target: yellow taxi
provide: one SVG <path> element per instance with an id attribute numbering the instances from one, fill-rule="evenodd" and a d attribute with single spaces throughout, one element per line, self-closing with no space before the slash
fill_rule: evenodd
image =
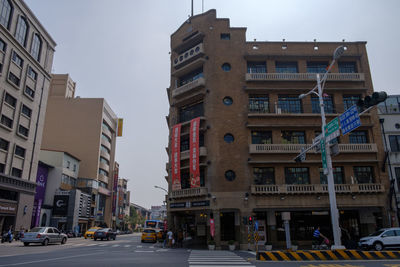
<path id="1" fill-rule="evenodd" d="M 141 242 L 157 242 L 157 238 L 156 231 L 153 229 L 144 229 L 141 236 Z"/>
<path id="2" fill-rule="evenodd" d="M 84 237 L 85 239 L 90 238 L 92 238 L 92 240 L 94 236 L 94 232 L 95 232 L 100 229 L 103 229 L 100 227 L 93 227 L 91 228 L 85 232 Z"/>

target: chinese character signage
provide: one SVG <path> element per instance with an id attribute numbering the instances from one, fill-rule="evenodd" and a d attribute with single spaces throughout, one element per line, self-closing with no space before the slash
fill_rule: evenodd
<path id="1" fill-rule="evenodd" d="M 118 137 L 122 137 L 123 124 L 123 120 L 124 119 L 120 118 L 118 119 L 117 134 Z"/>
<path id="2" fill-rule="evenodd" d="M 200 180 L 199 159 L 199 132 L 200 118 L 196 118 L 192 120 L 191 119 L 190 128 L 190 182 L 191 188 L 200 187 Z"/>
<path id="3" fill-rule="evenodd" d="M 36 192 L 34 200 L 33 210 L 31 223 L 31 227 L 34 227 L 39 226 L 41 207 L 44 200 L 46 188 L 47 179 L 48 175 L 48 168 L 44 166 L 39 164 L 38 167 L 36 181 Z"/>
<path id="4" fill-rule="evenodd" d="M 172 190 L 180 190 L 181 188 L 180 166 L 180 142 L 181 124 L 176 124 L 178 125 L 173 126 L 172 133 L 172 140 L 171 145 L 172 149 L 171 154 L 171 161 L 172 181 Z"/>

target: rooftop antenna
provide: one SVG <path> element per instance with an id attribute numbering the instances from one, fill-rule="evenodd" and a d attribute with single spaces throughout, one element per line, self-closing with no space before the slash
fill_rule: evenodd
<path id="1" fill-rule="evenodd" d="M 193 0 L 191 0 L 191 15 L 193 18 Z"/>

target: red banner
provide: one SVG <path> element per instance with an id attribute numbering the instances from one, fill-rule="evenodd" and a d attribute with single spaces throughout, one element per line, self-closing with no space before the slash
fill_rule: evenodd
<path id="1" fill-rule="evenodd" d="M 172 167 L 172 190 L 180 190 L 181 188 L 180 166 L 180 142 L 181 124 L 176 124 L 178 125 L 173 126 L 172 133 L 172 145 L 171 143 L 172 151 L 171 155 L 172 159 L 171 161 Z"/>
<path id="2" fill-rule="evenodd" d="M 191 188 L 200 187 L 200 180 L 199 159 L 199 134 L 200 118 L 196 118 L 192 120 L 191 119 L 190 128 L 190 182 Z"/>
<path id="3" fill-rule="evenodd" d="M 210 234 L 213 238 L 215 235 L 215 226 L 214 219 L 210 219 Z"/>

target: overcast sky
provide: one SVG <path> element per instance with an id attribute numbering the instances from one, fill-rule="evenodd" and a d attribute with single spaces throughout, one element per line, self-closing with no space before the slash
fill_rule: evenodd
<path id="1" fill-rule="evenodd" d="M 53 67 L 53 73 L 69 73 L 77 85 L 76 96 L 105 98 L 118 117 L 124 118 L 123 137 L 118 137 L 116 159 L 120 166 L 120 177 L 129 179 L 128 188 L 131 192 L 131 201 L 148 208 L 152 205 L 160 205 L 164 199 L 164 191 L 154 188 L 154 184 L 167 189 L 165 165 L 168 159 L 165 148 L 168 141 L 168 130 L 165 118 L 168 112 L 168 104 L 166 89 L 169 85 L 170 70 L 169 53 L 170 35 L 189 17 L 191 0 L 26 0 L 26 2 L 53 38 L 57 43 Z M 219 18 L 229 18 L 231 27 L 247 27 L 247 40 L 268 41 L 279 41 L 284 38 L 288 41 L 342 41 L 367 41 L 367 48 L 374 87 L 376 91 L 384 90 L 391 94 L 399 94 L 398 75 L 400 33 L 400 0 L 336 0 L 332 1 L 290 0 L 204 0 L 204 11 L 215 8 Z M 194 14 L 202 13 L 202 0 L 194 0 Z"/>

